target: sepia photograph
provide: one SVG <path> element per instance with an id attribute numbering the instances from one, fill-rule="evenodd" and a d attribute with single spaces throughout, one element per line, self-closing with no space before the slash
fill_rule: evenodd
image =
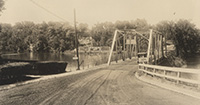
<path id="1" fill-rule="evenodd" d="M 200 105 L 200 8 L 200 0 L 0 0 L 0 105 Z"/>

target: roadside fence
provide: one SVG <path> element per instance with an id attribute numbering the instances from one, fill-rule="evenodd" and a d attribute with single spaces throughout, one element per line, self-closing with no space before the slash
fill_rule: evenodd
<path id="1" fill-rule="evenodd" d="M 199 89 L 200 87 L 200 70 L 195 69 L 183 68 L 171 67 L 161 66 L 153 65 L 143 64 L 139 64 L 138 69 L 138 70 L 143 72 L 144 74 L 148 74 L 152 76 L 153 77 L 159 77 L 161 78 L 175 81 L 177 83 L 185 83 L 194 84 L 198 86 Z"/>

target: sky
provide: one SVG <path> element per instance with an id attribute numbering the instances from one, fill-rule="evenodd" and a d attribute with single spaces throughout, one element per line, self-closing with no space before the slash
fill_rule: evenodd
<path id="1" fill-rule="evenodd" d="M 59 21 L 63 22 L 66 21 L 73 25 L 74 17 L 73 13 L 74 7 L 76 10 L 76 17 L 77 23 L 87 23 L 90 27 L 95 24 L 99 22 L 104 22 L 108 21 L 111 22 L 115 22 L 118 20 L 124 21 L 125 20 L 129 21 L 139 19 L 145 19 L 150 24 L 156 24 L 163 20 L 172 20 L 176 21 L 180 19 L 187 19 L 194 23 L 200 29 L 200 0 L 5 0 L 5 10 L 1 13 L 0 19 L 0 23 L 8 23 L 15 24 L 16 22 L 27 21 L 32 21 L 36 23 L 46 22 L 51 21 Z"/>

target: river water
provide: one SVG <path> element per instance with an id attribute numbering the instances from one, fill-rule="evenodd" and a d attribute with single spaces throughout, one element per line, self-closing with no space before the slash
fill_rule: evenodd
<path id="1" fill-rule="evenodd" d="M 73 60 L 73 58 L 75 55 L 75 53 L 71 52 L 70 52 L 66 54 L 52 53 L 30 53 L 10 54 L 6 54 L 1 57 L 11 59 L 29 60 L 47 61 L 66 61 L 68 64 L 67 68 L 71 70 L 77 68 L 77 61 L 75 60 Z M 80 59 L 81 69 L 89 68 L 94 66 L 107 63 L 109 53 L 107 52 L 102 52 L 100 53 L 80 53 Z M 200 55 L 195 55 L 197 56 L 189 57 L 187 60 L 187 68 L 191 68 L 200 69 Z M 115 60 L 114 56 L 113 58 L 112 56 L 112 61 Z"/>
<path id="2" fill-rule="evenodd" d="M 12 59 L 25 60 L 29 60 L 46 61 L 66 61 L 68 64 L 67 69 L 72 70 L 78 69 L 77 68 L 77 60 L 73 60 L 73 58 L 75 55 L 75 53 L 74 52 L 70 52 L 66 54 L 52 53 L 24 53 L 6 54 L 2 55 L 2 58 Z M 80 53 L 80 60 L 79 60 L 81 65 L 80 68 L 83 69 L 89 68 L 94 66 L 107 63 L 108 57 L 108 52 L 103 52 L 99 53 Z"/>

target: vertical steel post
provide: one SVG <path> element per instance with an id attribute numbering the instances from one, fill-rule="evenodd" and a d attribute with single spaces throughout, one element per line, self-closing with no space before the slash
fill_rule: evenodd
<path id="1" fill-rule="evenodd" d="M 124 33 L 123 40 L 123 61 L 125 61 L 125 35 Z"/>
<path id="2" fill-rule="evenodd" d="M 127 35 L 125 30 L 125 35 L 126 33 L 125 38 L 125 42 L 126 40 L 125 47 L 126 52 L 125 55 L 125 60 L 127 55 L 128 57 L 128 48 L 127 41 L 128 43 L 127 39 Z"/>
<path id="3" fill-rule="evenodd" d="M 158 37 L 159 36 L 155 35 L 155 54 L 154 58 L 155 56 L 154 63 L 157 64 L 157 60 L 158 48 L 158 42 L 157 44 Z"/>
<path id="4" fill-rule="evenodd" d="M 138 45 L 137 38 L 138 40 L 137 36 L 136 34 L 135 39 L 135 55 L 137 59 L 138 53 Z"/>
<path id="5" fill-rule="evenodd" d="M 116 51 L 116 55 L 115 57 L 116 61 L 117 64 L 118 60 L 118 44 L 117 46 L 118 42 L 117 43 L 118 39 L 117 41 L 118 37 L 119 36 L 116 36 L 115 45 Z"/>
<path id="6" fill-rule="evenodd" d="M 107 64 L 110 65 L 112 55 L 115 43 L 118 30 L 115 30 L 114 36 L 111 48 L 108 60 Z"/>
<path id="7" fill-rule="evenodd" d="M 163 46 L 163 36 L 161 36 L 161 46 L 162 58 L 164 57 L 164 53 Z"/>
<path id="8" fill-rule="evenodd" d="M 165 56 L 167 56 L 167 34 L 165 34 Z"/>
<path id="9" fill-rule="evenodd" d="M 158 53 L 157 57 L 158 55 L 158 60 L 156 61 L 159 61 L 159 56 L 160 58 L 159 54 L 160 56 L 160 35 L 158 35 Z M 157 62 L 157 63 L 158 63 L 159 62 Z"/>
<path id="10" fill-rule="evenodd" d="M 150 34 L 148 47 L 147 58 L 147 64 L 149 64 L 150 60 L 150 56 L 151 50 L 152 44 L 151 46 L 152 42 L 152 34 L 153 30 L 151 28 L 150 30 Z"/>
<path id="11" fill-rule="evenodd" d="M 131 53 L 131 35 L 129 35 L 129 59 L 131 59 L 132 58 Z"/>

